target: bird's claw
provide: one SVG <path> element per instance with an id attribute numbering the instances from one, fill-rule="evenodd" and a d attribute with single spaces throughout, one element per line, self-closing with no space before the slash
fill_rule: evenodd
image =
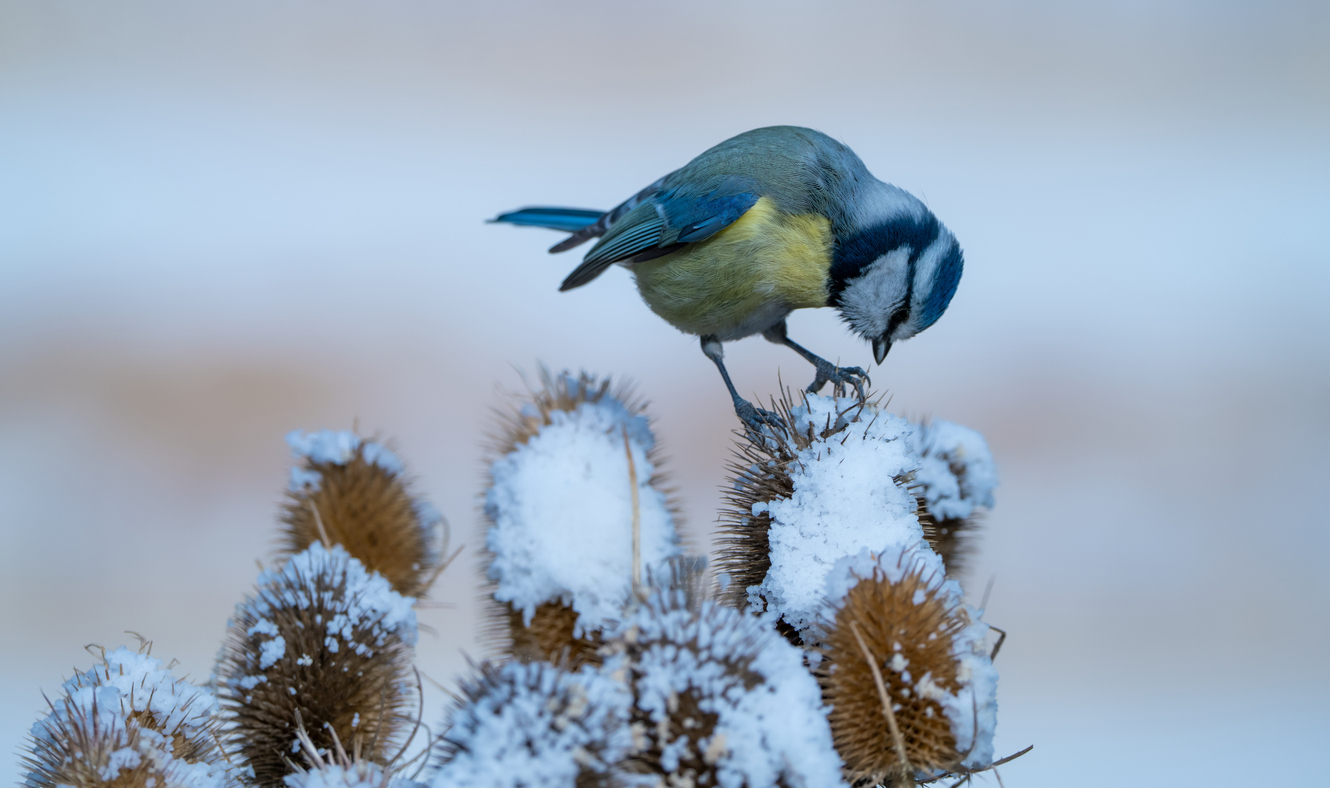
<path id="1" fill-rule="evenodd" d="M 862 401 L 866 399 L 865 384 L 871 386 L 871 380 L 866 371 L 858 367 L 837 367 L 829 362 L 823 361 L 816 364 L 816 376 L 812 384 L 806 390 L 811 393 L 816 393 L 828 382 L 833 382 L 833 391 L 836 396 L 840 396 L 847 392 L 847 386 L 852 386 L 856 391 L 858 398 Z"/>
<path id="2" fill-rule="evenodd" d="M 758 408 L 748 401 L 741 399 L 735 399 L 735 406 L 736 413 L 747 429 L 756 434 L 762 434 L 764 426 L 769 426 L 776 432 L 784 432 L 785 425 L 778 413 Z"/>

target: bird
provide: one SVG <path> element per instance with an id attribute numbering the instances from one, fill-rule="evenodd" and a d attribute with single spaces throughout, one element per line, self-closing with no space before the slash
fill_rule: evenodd
<path id="1" fill-rule="evenodd" d="M 758 334 L 793 350 L 816 367 L 808 392 L 818 392 L 830 381 L 838 394 L 853 387 L 862 401 L 869 376 L 861 367 L 838 367 L 789 338 L 785 319 L 795 309 L 832 306 L 853 332 L 871 342 L 875 361 L 881 366 L 893 344 L 912 337 L 932 325 L 947 310 L 963 272 L 963 253 L 953 234 L 913 194 L 875 178 L 850 147 L 814 129 L 776 125 L 748 131 L 721 142 L 608 211 L 540 206 L 503 213 L 489 221 L 565 231 L 571 234 L 548 250 L 556 254 L 598 239 L 558 289 L 565 291 L 586 285 L 615 263 L 630 269 L 643 300 L 658 315 L 683 332 L 698 336 L 703 352 L 717 366 L 741 421 L 752 430 L 780 423 L 775 414 L 754 406 L 739 395 L 724 364 L 723 343 Z"/>

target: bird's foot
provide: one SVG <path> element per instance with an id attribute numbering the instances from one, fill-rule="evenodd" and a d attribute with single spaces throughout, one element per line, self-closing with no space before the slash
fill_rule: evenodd
<path id="1" fill-rule="evenodd" d="M 861 401 L 866 400 L 865 385 L 871 385 L 871 381 L 866 371 L 858 367 L 838 367 L 824 360 L 820 360 L 816 364 L 816 376 L 812 384 L 806 390 L 811 393 L 816 393 L 828 382 L 833 383 L 833 391 L 836 396 L 841 396 L 847 393 L 847 387 L 853 387 Z"/>
<path id="2" fill-rule="evenodd" d="M 774 412 L 758 408 L 748 401 L 741 398 L 736 398 L 734 404 L 736 413 L 747 429 L 760 436 L 766 427 L 770 427 L 772 432 L 781 433 L 785 432 L 785 424 L 780 415 Z"/>

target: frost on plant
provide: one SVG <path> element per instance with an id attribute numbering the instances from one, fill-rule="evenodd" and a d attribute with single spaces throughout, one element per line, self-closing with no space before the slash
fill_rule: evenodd
<path id="1" fill-rule="evenodd" d="M 412 694 L 409 681 L 411 652 L 417 636 L 413 600 L 396 593 L 385 578 L 369 571 L 338 544 L 329 550 L 316 542 L 278 567 L 260 574 L 255 594 L 236 607 L 216 680 L 227 719 L 230 747 L 253 772 L 253 784 L 278 787 L 290 770 L 286 756 L 298 750 L 297 728 L 302 720 L 319 748 L 331 747 L 333 733 L 343 741 L 361 739 L 369 759 L 378 759 L 394 745 L 405 724 L 404 710 Z"/>
<path id="2" fill-rule="evenodd" d="M 768 788 L 790 785 L 840 786 L 840 760 L 834 750 L 819 687 L 803 663 L 802 653 L 759 619 L 708 599 L 699 600 L 682 588 L 668 586 L 658 590 L 620 625 L 606 650 L 618 653 L 606 660 L 603 670 L 631 684 L 634 698 L 632 714 L 635 749 L 624 768 L 647 778 L 647 784 Z"/>
<path id="3" fill-rule="evenodd" d="M 352 432 L 325 430 L 311 433 L 291 432 L 286 439 L 300 465 L 292 468 L 283 515 L 283 545 L 285 554 L 297 554 L 314 542 L 341 545 L 370 570 L 385 576 L 398 593 L 413 597 L 423 596 L 444 561 L 437 535 L 443 518 L 428 502 L 411 492 L 400 459 L 382 444 L 364 440 Z"/>
<path id="4" fill-rule="evenodd" d="M 658 479 L 654 437 L 642 407 L 609 390 L 608 383 L 565 375 L 545 379 L 545 387 L 507 419 L 485 500 L 485 512 L 491 524 L 486 539 L 494 599 L 509 610 L 514 653 L 530 658 L 552 658 L 565 646 L 593 654 L 596 633 L 616 618 L 629 593 L 633 571 L 633 524 L 636 519 L 640 534 L 640 566 L 649 569 L 680 553 L 671 504 Z"/>
<path id="5" fill-rule="evenodd" d="M 542 375 L 542 386 L 500 419 L 484 501 L 486 590 L 508 661 L 482 664 L 462 685 L 439 736 L 418 757 L 430 788 L 655 788 L 775 788 L 888 785 L 970 776 L 992 765 L 997 683 L 990 629 L 963 600 L 955 577 L 964 534 L 992 504 L 997 474 L 982 435 L 946 421 L 912 423 L 860 399 L 809 395 L 776 403 L 781 427 L 743 434 L 734 466 L 717 583 L 705 573 L 705 558 L 683 558 L 674 506 L 662 483 L 655 439 L 641 403 L 592 376 Z M 402 775 L 418 699 L 411 663 L 418 630 L 414 604 L 446 561 L 435 536 L 439 515 L 411 491 L 401 461 L 383 445 L 344 431 L 288 435 L 296 459 L 285 504 L 282 560 L 235 610 L 212 684 L 218 696 L 173 678 L 154 658 L 121 649 L 103 655 L 100 665 L 71 679 L 32 732 L 25 783 L 30 788 L 236 788 L 426 788 Z"/>
<path id="6" fill-rule="evenodd" d="M 866 550 L 837 562 L 826 583 L 826 606 L 819 627 L 820 675 L 836 742 L 851 779 L 883 781 L 894 775 L 926 776 L 936 772 L 987 766 L 992 761 L 996 710 L 996 673 L 989 655 L 988 628 L 962 600 L 959 584 L 946 578 L 941 558 L 922 543 L 913 547 L 895 547 L 876 553 Z M 884 721 L 884 704 L 889 702 L 902 736 L 899 744 Z M 906 762 L 901 764 L 900 747 L 906 752 Z"/>
<path id="7" fill-rule="evenodd" d="M 969 540 L 981 511 L 993 508 L 997 476 L 994 462 L 985 440 L 977 431 L 946 421 L 934 420 L 917 424 L 910 437 L 911 448 L 919 458 L 919 468 L 914 477 L 913 483 L 921 498 L 921 519 L 932 533 L 929 541 L 943 558 L 948 570 L 954 576 L 963 569 L 969 549 Z"/>
<path id="8" fill-rule="evenodd" d="M 33 725 L 25 761 L 29 770 L 23 783 L 32 788 L 53 788 L 58 785 L 85 786 L 110 783 L 128 785 L 176 785 L 191 788 L 225 788 L 232 783 L 228 768 L 216 744 L 217 701 L 210 692 L 175 676 L 150 654 L 120 648 L 103 654 L 101 663 L 63 683 L 60 697 L 50 703 L 51 713 Z"/>
<path id="9" fill-rule="evenodd" d="M 452 710 L 437 752 L 439 766 L 430 783 L 431 788 L 518 788 L 525 785 L 552 788 L 609 788 L 616 785 L 613 769 L 627 753 L 632 741 L 625 719 L 630 698 L 624 687 L 588 666 L 574 674 L 543 662 L 522 663 L 514 661 L 501 665 L 481 664 L 477 676 L 461 683 L 461 699 Z"/>
<path id="10" fill-rule="evenodd" d="M 766 437 L 769 447 L 764 463 L 743 470 L 736 481 L 749 511 L 737 513 L 747 534 L 759 529 L 765 544 L 747 548 L 764 554 L 744 558 L 758 563 L 758 571 L 739 571 L 739 581 L 752 583 L 734 591 L 751 609 L 767 614 L 801 634 L 813 624 L 822 604 L 825 577 L 837 560 L 865 548 L 875 549 L 923 541 L 924 533 L 917 516 L 917 504 L 908 482 L 919 464 L 907 441 L 913 426 L 902 418 L 866 406 L 853 398 L 826 397 L 809 394 L 802 405 L 786 407 L 787 434 Z M 734 575 L 734 553 L 725 566 Z"/>

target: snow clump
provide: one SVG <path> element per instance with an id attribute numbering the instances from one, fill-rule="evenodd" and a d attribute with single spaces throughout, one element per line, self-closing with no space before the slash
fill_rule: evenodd
<path id="1" fill-rule="evenodd" d="M 917 504 L 905 481 L 919 468 L 919 459 L 910 446 L 914 425 L 900 417 L 863 406 L 855 399 L 807 394 L 805 403 L 789 410 L 796 432 L 814 439 L 803 449 L 791 448 L 796 460 L 787 469 L 794 488 L 791 496 L 753 505 L 752 514 L 766 513 L 770 516 L 769 549 L 771 566 L 762 584 L 748 588 L 749 606 L 774 618 L 778 617 L 802 633 L 814 624 L 823 605 L 826 576 L 837 560 L 865 549 L 882 550 L 895 545 L 921 545 L 924 535 L 916 513 Z"/>
<path id="2" fill-rule="evenodd" d="M 649 457 L 655 441 L 645 416 L 633 414 L 619 399 L 606 395 L 593 402 L 584 400 L 570 410 L 553 409 L 534 435 L 494 461 L 491 470 L 493 483 L 486 496 L 485 510 L 492 523 L 485 544 L 494 557 L 487 574 L 496 583 L 495 600 L 510 603 L 528 625 L 542 603 L 560 601 L 579 614 L 574 635 L 601 628 L 617 617 L 629 593 L 632 574 L 633 486 L 637 493 L 641 541 L 641 561 L 644 572 L 678 554 L 680 549 L 666 495 L 650 483 L 656 468 Z M 631 485 L 625 438 L 633 461 Z"/>

